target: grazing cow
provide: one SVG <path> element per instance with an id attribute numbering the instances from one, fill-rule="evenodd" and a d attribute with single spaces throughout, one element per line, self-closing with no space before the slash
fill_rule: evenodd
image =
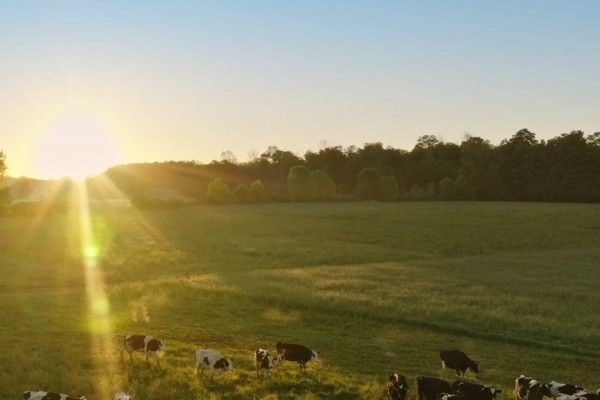
<path id="1" fill-rule="evenodd" d="M 302 345 L 282 342 L 278 342 L 276 346 L 278 357 L 281 360 L 295 361 L 299 363 L 301 370 L 305 368 L 306 363 L 309 361 L 318 361 L 319 359 L 318 352 L 310 349 Z"/>
<path id="2" fill-rule="evenodd" d="M 164 352 L 166 348 L 164 341 L 156 339 L 151 336 L 145 335 L 126 335 L 124 337 L 123 348 L 121 352 L 121 358 L 125 350 L 129 355 L 133 366 L 132 352 L 136 351 L 139 352 L 144 352 L 146 361 L 148 362 L 148 354 L 150 353 L 156 357 L 158 366 L 160 367 L 160 361 L 159 352 Z"/>
<path id="3" fill-rule="evenodd" d="M 468 400 L 495 400 L 497 394 L 502 392 L 502 389 L 497 389 L 493 387 L 489 387 L 479 384 L 461 381 L 457 381 L 453 383 L 452 387 L 455 391 L 463 396 Z"/>
<path id="4" fill-rule="evenodd" d="M 404 400 L 408 391 L 409 387 L 406 380 L 404 376 L 397 373 L 393 373 L 395 374 L 389 376 L 388 389 L 388 393 L 391 400 Z"/>
<path id="5" fill-rule="evenodd" d="M 120 392 L 115 395 L 114 400 L 133 400 L 133 397 L 124 393 L 125 392 Z"/>
<path id="6" fill-rule="evenodd" d="M 556 399 L 559 393 L 560 394 L 572 395 L 578 392 L 585 391 L 585 389 L 572 384 L 566 384 L 555 381 L 551 381 L 546 383 L 541 384 L 541 389 L 544 396 Z"/>
<path id="7" fill-rule="evenodd" d="M 544 395 L 543 394 L 541 386 L 539 382 L 533 378 L 520 375 L 515 382 L 515 392 L 517 400 L 542 400 Z"/>
<path id="8" fill-rule="evenodd" d="M 418 397 L 419 400 L 437 400 L 443 394 L 448 394 L 453 392 L 453 391 L 449 383 L 441 379 L 436 378 L 432 377 L 422 376 L 416 377 L 416 385 Z"/>
<path id="9" fill-rule="evenodd" d="M 207 349 L 201 348 L 196 350 L 196 372 L 197 374 L 202 366 L 202 372 L 200 372 L 202 374 L 205 369 L 211 369 L 215 373 L 220 374 L 232 370 L 233 368 L 232 360 L 229 358 L 224 358 L 218 351 L 211 349 Z"/>
<path id="10" fill-rule="evenodd" d="M 85 396 L 81 396 L 76 398 L 74 397 L 70 397 L 69 395 L 51 392 L 41 391 L 25 391 L 23 395 L 23 400 L 86 400 Z"/>
<path id="11" fill-rule="evenodd" d="M 440 357 L 442 361 L 442 368 L 456 369 L 457 376 L 464 375 L 467 369 L 471 369 L 474 373 L 478 374 L 478 361 L 471 360 L 465 353 L 460 350 L 455 349 L 451 350 L 440 350 Z"/>
<path id="12" fill-rule="evenodd" d="M 262 379 L 265 372 L 270 376 L 271 370 L 276 361 L 276 358 L 270 354 L 268 350 L 260 348 L 255 351 L 255 362 L 257 377 Z"/>

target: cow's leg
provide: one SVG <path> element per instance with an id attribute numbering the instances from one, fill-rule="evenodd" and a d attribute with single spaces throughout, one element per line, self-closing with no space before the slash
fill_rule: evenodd
<path id="1" fill-rule="evenodd" d="M 133 363 L 132 352 L 129 352 L 129 354 L 132 367 L 133 365 Z"/>

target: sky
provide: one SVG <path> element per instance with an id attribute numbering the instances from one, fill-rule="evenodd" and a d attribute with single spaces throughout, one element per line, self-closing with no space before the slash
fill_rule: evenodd
<path id="1" fill-rule="evenodd" d="M 0 11 L 0 150 L 5 153 L 9 175 L 51 178 L 99 173 L 113 164 L 175 160 L 208 163 L 230 150 L 241 163 L 273 146 L 304 156 L 306 151 L 317 151 L 324 146 L 360 146 L 373 142 L 410 151 L 422 135 L 435 135 L 444 142 L 460 143 L 466 134 L 485 138 L 495 145 L 526 127 L 541 141 L 576 129 L 591 134 L 600 130 L 600 0 L 494 1 L 417 0 L 376 1 L 330 0 L 180 1 L 0 1 Z"/>

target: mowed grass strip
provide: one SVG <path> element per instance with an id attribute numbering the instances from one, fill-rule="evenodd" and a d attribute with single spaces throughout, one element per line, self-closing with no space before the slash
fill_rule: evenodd
<path id="1" fill-rule="evenodd" d="M 434 375 L 453 380 L 453 372 L 440 370 L 439 348 L 459 346 L 481 362 L 481 375 L 469 379 L 505 389 L 504 398 L 512 398 L 510 387 L 521 372 L 543 380 L 558 379 L 596 389 L 600 337 L 597 310 L 599 302 L 594 286 L 599 277 L 600 207 L 593 205 L 490 203 L 411 203 L 403 204 L 301 204 L 216 207 L 138 212 L 95 213 L 92 220 L 94 243 L 110 302 L 110 346 L 101 358 L 97 353 L 97 334 L 91 326 L 79 243 L 80 231 L 73 215 L 42 219 L 8 218 L 0 220 L 3 295 L 1 339 L 16 346 L 1 356 L 0 398 L 16 398 L 25 389 L 47 389 L 89 394 L 89 400 L 98 399 L 106 387 L 128 391 L 142 399 L 246 398 L 250 399 L 385 398 L 385 383 L 390 372 L 404 372 L 412 382 L 418 374 Z M 296 364 L 287 363 L 262 383 L 256 379 L 250 354 L 257 347 L 273 348 L 278 340 L 300 342 L 321 352 L 323 361 L 300 373 Z M 162 360 L 164 370 L 145 364 L 139 354 L 134 355 L 136 369 L 118 359 L 124 333 L 149 333 L 167 340 L 168 352 Z M 235 370 L 230 376 L 199 379 L 194 373 L 194 349 L 210 346 L 233 358 Z M 113 364 L 108 377 L 98 359 Z"/>

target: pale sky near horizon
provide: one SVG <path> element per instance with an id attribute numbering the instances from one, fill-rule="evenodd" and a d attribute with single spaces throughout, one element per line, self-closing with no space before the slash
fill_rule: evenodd
<path id="1" fill-rule="evenodd" d="M 526 127 L 543 140 L 574 130 L 583 130 L 587 135 L 600 130 L 600 1 L 586 0 L 508 1 L 283 1 L 0 1 L 0 150 L 6 154 L 9 175 L 47 178 L 100 172 L 112 164 L 174 160 L 195 160 L 204 163 L 221 158 L 222 151 L 231 151 L 241 161 L 272 146 L 302 155 L 308 150 L 317 151 L 323 142 L 345 147 L 373 142 L 411 151 L 420 135 L 432 134 L 447 142 L 460 143 L 466 133 L 497 143 Z"/>

